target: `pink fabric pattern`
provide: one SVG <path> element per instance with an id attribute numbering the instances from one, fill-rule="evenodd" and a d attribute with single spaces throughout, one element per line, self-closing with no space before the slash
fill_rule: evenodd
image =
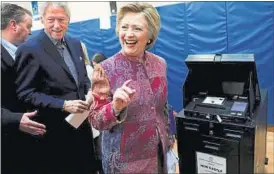
<path id="1" fill-rule="evenodd" d="M 90 112 L 89 120 L 95 128 L 102 131 L 102 157 L 104 172 L 107 173 L 158 173 L 158 145 L 161 140 L 163 149 L 164 159 L 164 164 L 166 164 L 166 154 L 169 143 L 168 134 L 169 136 L 168 118 L 164 111 L 167 100 L 167 91 L 166 64 L 164 59 L 149 52 L 145 52 L 143 63 L 131 60 L 124 56 L 121 51 L 112 57 L 106 60 L 101 64 L 108 78 L 111 95 L 127 80 L 133 79 L 128 86 L 136 90 L 136 94 L 134 99 L 120 116 L 126 118 L 124 122 L 119 124 L 112 108 L 111 99 L 100 100 L 100 97 L 95 97 L 96 106 L 93 112 Z"/>

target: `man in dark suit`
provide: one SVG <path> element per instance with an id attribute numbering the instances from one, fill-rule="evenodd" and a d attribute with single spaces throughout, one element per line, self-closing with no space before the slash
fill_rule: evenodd
<path id="1" fill-rule="evenodd" d="M 32 26 L 32 14 L 27 10 L 14 4 L 3 3 L 1 9 L 1 34 L 2 32 L 1 41 L 1 111 L 1 133 L 2 145 L 1 149 L 2 153 L 1 158 L 2 173 L 18 173 L 18 171 L 23 172 L 31 168 L 29 164 L 30 161 L 26 158 L 24 156 L 31 153 L 32 149 L 27 149 L 27 144 L 24 144 L 25 136 L 44 134 L 45 132 L 45 125 L 39 123 L 31 120 L 36 115 L 36 111 L 28 113 L 20 113 L 20 106 L 16 97 L 15 86 L 14 82 L 15 76 L 13 67 L 17 46 L 24 41 L 30 33 L 30 30 Z"/>
<path id="2" fill-rule="evenodd" d="M 90 83 L 86 73 L 86 70 L 83 59 L 83 53 L 80 41 L 74 39 L 64 34 L 67 30 L 70 18 L 70 12 L 66 2 L 45 2 L 41 12 L 44 29 L 37 36 L 23 44 L 18 48 L 15 65 L 17 76 L 15 82 L 17 86 L 17 94 L 20 101 L 23 102 L 26 109 L 30 109 L 39 108 L 37 120 L 47 126 L 47 132 L 44 136 L 37 138 L 35 146 L 40 148 L 39 154 L 33 159 L 41 161 L 41 171 L 52 173 L 72 173 L 79 174 L 92 173 L 94 170 L 94 157 L 93 140 L 91 127 L 86 119 L 77 130 L 64 120 L 71 113 L 81 113 L 88 110 L 90 103 L 85 101 L 85 95 L 90 87 Z"/>

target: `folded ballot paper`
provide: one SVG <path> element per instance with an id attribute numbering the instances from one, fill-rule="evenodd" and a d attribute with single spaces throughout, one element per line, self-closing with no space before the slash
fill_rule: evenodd
<path id="1" fill-rule="evenodd" d="M 65 118 L 66 121 L 75 128 L 77 129 L 84 121 L 88 116 L 89 112 L 90 111 L 85 111 L 82 113 L 73 113 L 69 115 Z M 86 94 L 85 98 L 86 96 L 86 101 L 90 100 L 89 97 L 88 99 Z M 92 101 L 92 98 L 91 99 Z"/>
<path id="2" fill-rule="evenodd" d="M 66 121 L 75 128 L 77 129 L 83 122 L 88 116 L 89 112 L 90 111 L 85 111 L 82 113 L 73 113 L 69 115 L 65 118 Z"/>

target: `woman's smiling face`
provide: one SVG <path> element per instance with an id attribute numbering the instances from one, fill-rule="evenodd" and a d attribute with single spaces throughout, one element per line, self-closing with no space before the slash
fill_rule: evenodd
<path id="1" fill-rule="evenodd" d="M 133 57 L 134 56 L 138 56 L 143 53 L 147 44 L 149 40 L 148 24 L 146 18 L 140 13 L 127 12 L 124 16 L 121 21 L 119 29 L 119 37 L 120 43 L 125 54 L 125 55 Z"/>

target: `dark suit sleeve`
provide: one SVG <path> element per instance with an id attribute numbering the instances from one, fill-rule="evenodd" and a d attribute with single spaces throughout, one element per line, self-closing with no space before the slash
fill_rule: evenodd
<path id="1" fill-rule="evenodd" d="M 3 108 L 1 108 L 1 123 L 2 127 L 5 131 L 7 129 L 11 130 L 10 129 L 14 130 L 14 131 L 19 129 L 19 125 L 23 115 L 23 113 L 16 113 L 12 112 L 7 109 Z"/>
<path id="2" fill-rule="evenodd" d="M 91 87 L 91 83 L 87 75 L 86 66 L 85 69 L 85 79 L 84 77 L 85 85 L 85 93 L 86 95 L 88 91 Z"/>
<path id="3" fill-rule="evenodd" d="M 42 69 L 41 70 L 38 54 L 35 54 L 35 48 L 30 48 L 25 45 L 21 45 L 23 46 L 19 47 L 16 53 L 16 61 L 14 66 L 16 70 L 16 78 L 15 82 L 17 87 L 16 92 L 19 100 L 28 106 L 30 106 L 33 108 L 52 110 L 62 110 L 63 108 L 64 100 L 50 96 L 40 92 L 38 92 L 41 87 L 43 78 L 41 77 Z"/>

